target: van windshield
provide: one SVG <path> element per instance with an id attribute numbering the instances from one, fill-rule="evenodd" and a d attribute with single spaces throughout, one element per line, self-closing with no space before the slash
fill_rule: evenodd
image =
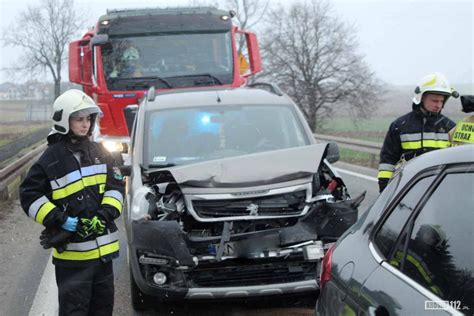
<path id="1" fill-rule="evenodd" d="M 231 106 L 218 110 L 214 107 L 186 108 L 155 111 L 146 116 L 144 156 L 144 165 L 150 168 L 164 166 L 177 165 L 243 155 L 266 151 L 302 146 L 310 144 L 295 110 L 291 106 L 279 105 L 251 105 L 247 106 Z"/>

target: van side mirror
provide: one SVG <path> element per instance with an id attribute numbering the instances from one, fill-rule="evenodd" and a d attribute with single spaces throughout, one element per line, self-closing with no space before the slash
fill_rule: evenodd
<path id="1" fill-rule="evenodd" d="M 325 158 L 326 158 L 328 162 L 333 163 L 338 162 L 340 157 L 338 144 L 335 142 L 329 142 L 327 147 L 326 150 L 326 154 Z"/>
<path id="2" fill-rule="evenodd" d="M 120 171 L 123 177 L 124 176 L 129 176 L 131 175 L 132 167 L 131 165 L 123 165 L 119 167 Z"/>

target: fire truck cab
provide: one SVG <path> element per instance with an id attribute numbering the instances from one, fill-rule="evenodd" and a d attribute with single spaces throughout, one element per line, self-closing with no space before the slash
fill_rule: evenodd
<path id="1" fill-rule="evenodd" d="M 102 141 L 111 150 L 122 150 L 121 145 L 128 143 L 129 133 L 138 104 L 150 87 L 154 87 L 158 93 L 163 90 L 197 87 L 204 89 L 217 86 L 226 87 L 238 87 L 244 85 L 248 77 L 262 70 L 258 44 L 255 34 L 240 30 L 231 23 L 235 12 L 208 8 L 184 8 L 107 10 L 107 14 L 100 17 L 96 26 L 90 30 L 79 40 L 69 43 L 69 78 L 71 82 L 82 85 L 84 91 L 97 102 L 104 114 L 99 123 L 97 141 Z M 238 43 L 244 43 L 241 48 Z"/>

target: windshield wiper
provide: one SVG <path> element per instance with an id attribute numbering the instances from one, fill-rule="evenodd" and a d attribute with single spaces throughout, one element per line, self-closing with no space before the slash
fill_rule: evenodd
<path id="1" fill-rule="evenodd" d="M 120 81 L 137 81 L 133 83 L 139 86 L 148 85 L 147 79 L 148 80 L 157 80 L 163 83 L 168 88 L 173 88 L 171 84 L 164 78 L 163 78 L 156 76 L 143 76 L 141 77 L 123 77 L 109 78 L 108 80 L 109 82 L 114 83 Z"/>
<path id="2" fill-rule="evenodd" d="M 155 169 L 166 168 L 176 166 L 176 164 L 174 163 L 168 163 L 164 164 L 152 164 L 148 165 L 148 168 L 151 169 Z"/>
<path id="3" fill-rule="evenodd" d="M 209 73 L 201 73 L 203 74 L 198 74 L 184 75 L 180 76 L 166 77 L 166 79 L 170 79 L 189 78 L 193 78 L 198 77 L 196 78 L 202 77 L 206 77 L 210 79 L 210 81 L 216 85 L 216 83 L 220 85 L 224 85 L 223 84 L 220 79 L 213 75 Z"/>

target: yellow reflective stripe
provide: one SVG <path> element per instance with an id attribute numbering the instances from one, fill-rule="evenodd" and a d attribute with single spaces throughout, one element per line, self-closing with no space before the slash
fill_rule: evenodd
<path id="1" fill-rule="evenodd" d="M 352 307 L 346 304 L 345 304 L 343 309 L 339 315 L 340 316 L 356 316 L 357 314 Z"/>
<path id="2" fill-rule="evenodd" d="M 112 206 L 116 208 L 119 212 L 120 214 L 122 211 L 122 203 L 121 203 L 117 200 L 116 199 L 111 197 L 105 196 L 103 199 L 101 204 L 107 204 Z"/>
<path id="3" fill-rule="evenodd" d="M 414 257 L 412 255 L 408 254 L 407 256 L 407 260 L 413 264 L 420 273 L 427 283 L 431 284 L 431 279 L 427 273 L 426 273 L 425 269 L 421 263 Z M 401 251 L 397 251 L 394 258 L 389 262 L 393 267 L 399 268 L 399 264 L 400 262 L 403 258 L 403 254 Z M 436 294 L 440 294 L 441 292 L 439 288 L 435 285 L 433 285 L 429 288 Z"/>
<path id="4" fill-rule="evenodd" d="M 82 181 L 78 181 L 67 186 L 61 189 L 54 190 L 52 196 L 53 200 L 61 199 L 73 194 L 81 190 L 87 186 L 91 186 L 99 184 L 105 184 L 107 175 L 100 174 L 102 175 L 98 175 L 90 176 L 82 178 Z"/>
<path id="5" fill-rule="evenodd" d="M 40 208 L 36 215 L 35 221 L 41 224 L 43 224 L 43 221 L 46 216 L 56 207 L 53 203 L 49 202 L 43 204 Z"/>
<path id="6" fill-rule="evenodd" d="M 85 177 L 82 180 L 84 184 L 84 186 L 91 186 L 99 184 L 105 184 L 106 182 L 106 174 L 99 174 L 101 175 L 97 175 Z"/>
<path id="7" fill-rule="evenodd" d="M 408 254 L 407 256 L 407 260 L 413 264 L 420 273 L 425 280 L 428 284 L 431 284 L 431 279 L 420 262 L 415 258 L 412 255 Z"/>
<path id="8" fill-rule="evenodd" d="M 424 147 L 441 148 L 445 148 L 449 147 L 450 144 L 448 140 L 425 140 L 423 141 L 423 145 Z"/>
<path id="9" fill-rule="evenodd" d="M 393 171 L 389 171 L 383 170 L 378 172 L 378 178 L 386 178 L 390 179 L 393 175 Z"/>
<path id="10" fill-rule="evenodd" d="M 84 187 L 83 183 L 80 181 L 77 182 L 69 185 L 61 189 L 55 190 L 52 195 L 53 200 L 56 200 L 64 198 L 79 191 L 83 189 Z"/>
<path id="11" fill-rule="evenodd" d="M 87 260 L 98 259 L 103 256 L 119 251 L 119 240 L 112 243 L 93 250 L 81 252 L 75 251 L 65 251 L 59 254 L 55 248 L 53 248 L 53 257 L 58 259 L 65 260 L 71 260 L 80 261 Z"/>
<path id="12" fill-rule="evenodd" d="M 423 147 L 440 148 L 445 148 L 449 147 L 449 141 L 443 140 L 423 140 Z M 412 142 L 402 142 L 401 145 L 402 149 L 409 150 L 419 149 L 422 148 L 422 142 L 420 141 L 414 141 Z"/>

